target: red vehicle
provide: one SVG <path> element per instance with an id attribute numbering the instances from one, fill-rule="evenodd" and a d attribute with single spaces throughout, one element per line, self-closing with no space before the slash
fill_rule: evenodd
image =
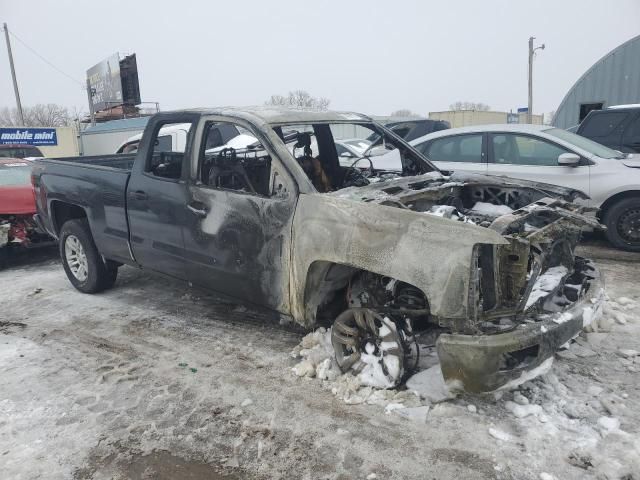
<path id="1" fill-rule="evenodd" d="M 29 145 L 15 144 L 4 144 L 0 146 L 0 158 L 16 158 L 20 159 L 31 158 L 39 158 L 44 157 L 41 151 L 37 147 Z"/>
<path id="2" fill-rule="evenodd" d="M 42 232 L 36 225 L 33 219 L 36 209 L 34 195 L 30 177 L 32 162 L 25 159 L 0 157 L 0 267 L 11 249 L 18 247 L 29 247 L 51 242 L 51 238 Z"/>

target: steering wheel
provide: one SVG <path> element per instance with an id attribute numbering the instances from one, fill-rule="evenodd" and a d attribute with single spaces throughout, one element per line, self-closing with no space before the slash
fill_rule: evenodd
<path id="1" fill-rule="evenodd" d="M 370 157 L 362 157 L 357 159 L 347 168 L 356 170 L 365 178 L 369 178 L 375 175 L 375 169 L 372 161 Z M 365 159 L 369 162 L 369 166 L 368 173 L 366 174 L 359 169 L 355 168 L 355 165 L 360 161 L 362 160 Z"/>
<path id="2" fill-rule="evenodd" d="M 344 187 L 355 186 L 360 187 L 365 186 L 370 184 L 368 178 L 372 176 L 375 172 L 372 161 L 368 158 L 370 165 L 368 172 L 364 172 L 360 169 L 354 166 L 362 159 L 355 160 L 351 166 L 347 167 L 343 180 L 342 186 Z"/>

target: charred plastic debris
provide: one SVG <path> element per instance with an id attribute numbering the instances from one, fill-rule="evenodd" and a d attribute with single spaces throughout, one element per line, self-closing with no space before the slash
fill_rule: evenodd
<path id="1" fill-rule="evenodd" d="M 569 341 L 600 314 L 604 291 L 598 272 L 590 261 L 573 254 L 582 230 L 602 228 L 595 217 L 595 209 L 571 203 L 583 193 L 525 181 L 478 175 L 454 175 L 447 177 L 428 173 L 421 176 L 386 178 L 362 187 L 350 187 L 330 194 L 339 197 L 415 211 L 477 225 L 498 232 L 506 241 L 504 245 L 478 245 L 473 254 L 469 295 L 473 303 L 465 321 L 453 321 L 433 315 L 426 297 L 420 290 L 401 281 L 367 272 L 363 272 L 350 281 L 346 291 L 348 308 L 333 321 L 332 340 L 337 362 L 342 371 L 362 372 L 376 360 L 381 374 L 393 385 L 401 383 L 418 365 L 420 350 L 413 330 L 430 330 L 435 334 L 437 353 L 445 380 L 470 392 L 488 392 L 527 378 L 527 373 L 549 362 L 556 350 Z M 429 252 L 419 252 L 423 256 L 415 263 L 438 260 L 429 258 Z"/>

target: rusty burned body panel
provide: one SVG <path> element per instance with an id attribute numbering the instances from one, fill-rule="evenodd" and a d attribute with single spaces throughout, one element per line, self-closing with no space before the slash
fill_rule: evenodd
<path id="1" fill-rule="evenodd" d="M 293 228 L 292 281 L 292 314 L 301 325 L 312 326 L 315 320 L 315 306 L 312 297 L 317 285 L 307 285 L 309 267 L 316 261 L 333 262 L 395 278 L 420 288 L 428 298 L 431 315 L 442 318 L 466 320 L 468 314 L 466 301 L 470 278 L 473 247 L 477 244 L 501 245 L 508 243 L 500 235 L 490 230 L 463 223 L 382 205 L 370 204 L 323 194 L 306 194 L 299 197 Z"/>

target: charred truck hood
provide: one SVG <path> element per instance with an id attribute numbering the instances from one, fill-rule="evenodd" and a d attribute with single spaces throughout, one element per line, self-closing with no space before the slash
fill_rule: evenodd
<path id="1" fill-rule="evenodd" d="M 443 176 L 438 171 L 412 177 L 399 177 L 361 187 L 351 187 L 329 194 L 338 198 L 407 210 L 417 216 L 436 216 L 471 226 L 468 235 L 473 236 L 472 231 L 487 230 L 499 235 L 500 242 L 478 237 L 473 249 L 467 291 L 468 298 L 466 314 L 462 319 L 438 314 L 447 311 L 446 307 L 432 310 L 432 320 L 452 333 L 440 335 L 437 347 L 445 380 L 460 382 L 466 391 L 491 391 L 548 361 L 558 347 L 573 337 L 599 314 L 604 292 L 600 275 L 591 262 L 575 256 L 574 251 L 582 230 L 602 227 L 595 218 L 596 209 L 571 203 L 575 199 L 588 197 L 579 191 L 557 186 L 502 177 L 463 174 Z M 418 261 L 426 265 L 433 261 L 445 262 L 449 259 L 437 256 L 433 259 L 426 250 Z M 456 249 L 456 242 L 452 239 L 450 249 Z"/>

